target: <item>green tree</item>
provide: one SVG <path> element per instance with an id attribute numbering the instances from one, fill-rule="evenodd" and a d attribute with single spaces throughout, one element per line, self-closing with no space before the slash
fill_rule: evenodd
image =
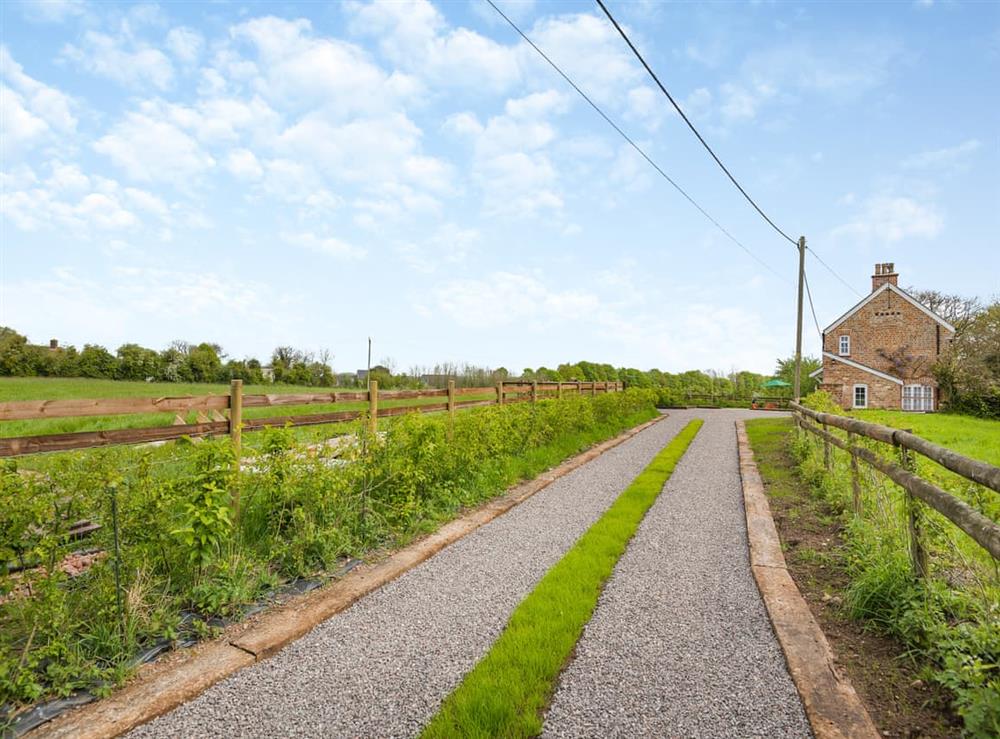
<path id="1" fill-rule="evenodd" d="M 159 374 L 160 366 L 160 357 L 157 352 L 133 343 L 128 343 L 119 347 L 117 351 L 117 365 L 115 375 L 116 379 L 137 381 L 144 380 L 149 377 L 155 377 Z"/>
<path id="2" fill-rule="evenodd" d="M 989 417 L 1000 418 L 1000 301 L 994 301 L 990 306 L 976 315 L 955 338 L 947 351 L 935 368 L 935 374 L 941 386 L 951 398 L 952 406 L 959 410 Z"/>
<path id="3" fill-rule="evenodd" d="M 802 356 L 801 361 L 800 393 L 803 398 L 818 389 L 819 379 L 808 376 L 823 365 L 820 359 L 810 356 Z M 794 355 L 787 359 L 778 359 L 774 375 L 778 379 L 784 380 L 794 387 L 795 365 Z"/>
<path id="4" fill-rule="evenodd" d="M 186 359 L 192 381 L 197 382 L 214 382 L 219 380 L 222 364 L 219 354 L 219 346 L 208 343 L 201 343 L 189 350 Z"/>
<path id="5" fill-rule="evenodd" d="M 116 373 L 117 361 L 115 357 L 102 346 L 86 344 L 80 354 L 78 365 L 81 377 L 113 379 Z"/>
<path id="6" fill-rule="evenodd" d="M 11 376 L 28 376 L 36 374 L 37 353 L 27 344 L 27 338 L 9 327 L 0 327 L 0 375 Z"/>

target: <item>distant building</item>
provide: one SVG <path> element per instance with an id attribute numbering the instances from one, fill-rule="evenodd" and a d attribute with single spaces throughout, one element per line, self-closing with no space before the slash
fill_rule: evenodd
<path id="1" fill-rule="evenodd" d="M 892 263 L 875 264 L 871 293 L 830 324 L 823 332 L 823 366 L 811 375 L 820 379 L 820 388 L 830 393 L 836 401 L 846 409 L 878 408 L 911 411 L 934 411 L 940 407 L 939 387 L 932 373 L 933 365 L 954 337 L 955 329 L 951 324 L 898 287 L 898 276 Z"/>

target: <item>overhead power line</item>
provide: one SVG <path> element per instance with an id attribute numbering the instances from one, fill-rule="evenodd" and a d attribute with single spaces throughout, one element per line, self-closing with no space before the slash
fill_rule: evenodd
<path id="1" fill-rule="evenodd" d="M 864 297 L 863 295 L 838 273 L 831 267 L 816 253 L 814 249 L 807 249 L 817 261 L 850 290 L 860 297 Z"/>
<path id="2" fill-rule="evenodd" d="M 740 184 L 706 141 L 659 79 L 655 73 L 628 36 L 612 15 L 602 0 L 596 0 L 597 3 L 623 39 L 683 120 L 733 184 L 760 215 L 773 229 L 793 245 L 797 245 L 797 241 L 782 230 L 757 204 Z"/>
<path id="3" fill-rule="evenodd" d="M 515 31 L 529 45 L 614 129 L 614 130 L 695 208 L 730 240 L 765 268 L 787 284 L 792 283 L 779 273 L 755 254 L 716 220 L 700 205 L 675 181 L 617 124 L 547 55 L 491 0 L 486 0 L 491 6 Z"/>
<path id="4" fill-rule="evenodd" d="M 812 315 L 817 332 L 822 342 L 823 333 L 819 325 L 809 285 L 807 273 L 803 271 L 804 282 Z"/>

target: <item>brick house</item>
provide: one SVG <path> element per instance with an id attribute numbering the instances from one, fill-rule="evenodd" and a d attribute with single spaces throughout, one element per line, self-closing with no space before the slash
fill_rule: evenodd
<path id="1" fill-rule="evenodd" d="M 875 264 L 871 293 L 830 324 L 823 332 L 822 367 L 811 375 L 820 378 L 820 389 L 825 390 L 845 409 L 873 408 L 915 411 L 933 411 L 938 409 L 940 400 L 937 383 L 932 374 L 932 367 L 953 338 L 955 330 L 953 326 L 898 287 L 898 276 L 892 263 Z"/>

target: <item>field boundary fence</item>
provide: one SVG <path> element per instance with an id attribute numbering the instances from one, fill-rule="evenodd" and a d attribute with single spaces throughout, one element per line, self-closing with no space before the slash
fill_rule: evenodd
<path id="1" fill-rule="evenodd" d="M 928 551 L 922 540 L 921 519 L 917 505 L 917 500 L 938 512 L 990 554 L 996 562 L 1000 562 L 1000 525 L 978 511 L 971 505 L 917 474 L 914 454 L 920 454 L 965 479 L 1000 493 L 1000 467 L 967 457 L 907 431 L 844 416 L 816 411 L 791 401 L 795 423 L 798 428 L 821 439 L 824 446 L 824 464 L 827 471 L 831 469 L 831 447 L 836 447 L 850 454 L 854 515 L 861 515 L 861 486 L 858 461 L 862 461 L 901 487 L 907 496 L 907 526 L 910 543 L 909 557 L 915 575 L 925 579 L 929 574 Z M 855 437 L 863 437 L 892 447 L 896 462 L 868 448 L 855 445 Z M 832 432 L 831 428 L 846 432 L 846 439 Z"/>
<path id="2" fill-rule="evenodd" d="M 230 435 L 238 448 L 242 432 L 259 430 L 266 427 L 305 426 L 353 421 L 367 417 L 373 430 L 377 428 L 378 419 L 412 413 L 447 412 L 452 415 L 460 409 L 563 397 L 568 394 L 587 395 L 623 391 L 625 383 L 608 381 L 578 382 L 502 381 L 493 386 L 457 388 L 453 379 L 446 388 L 436 389 L 379 391 L 378 382 L 372 381 L 368 390 L 318 393 L 255 394 L 243 395 L 242 380 L 233 380 L 228 394 L 196 396 L 39 400 L 0 402 L 0 422 L 93 416 L 110 416 L 157 413 L 176 413 L 173 425 L 6 437 L 0 438 L 0 458 L 107 446 L 167 441 L 188 437 Z M 302 406 L 315 404 L 328 405 L 364 402 L 368 408 L 245 419 L 242 410 L 249 408 Z M 439 402 L 380 407 L 380 402 L 440 397 Z M 195 423 L 186 422 L 184 415 L 197 412 Z"/>

